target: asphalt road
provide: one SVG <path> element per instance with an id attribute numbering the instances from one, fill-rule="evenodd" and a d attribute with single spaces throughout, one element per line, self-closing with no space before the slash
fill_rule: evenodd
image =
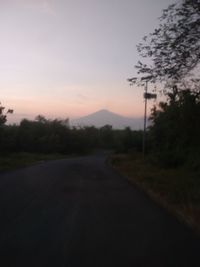
<path id="1" fill-rule="evenodd" d="M 48 162 L 12 172 L 5 173 L 0 175 L 0 266 L 22 267 L 41 266 L 69 267 L 78 266 L 82 267 L 89 266 L 113 267 L 117 266 L 128 267 L 152 267 L 167 267 L 200 266 L 200 241 L 195 236 L 192 231 L 178 221 L 157 205 L 141 192 L 113 171 L 105 163 L 105 155 L 92 156 Z"/>

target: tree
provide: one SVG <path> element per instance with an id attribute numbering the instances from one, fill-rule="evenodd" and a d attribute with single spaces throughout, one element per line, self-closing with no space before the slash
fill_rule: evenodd
<path id="1" fill-rule="evenodd" d="M 147 63 L 146 64 L 139 61 L 136 67 L 138 70 L 138 74 L 140 74 L 144 77 L 148 77 L 151 82 L 160 81 L 178 83 L 195 69 L 198 65 L 200 61 L 200 0 L 181 0 L 175 4 L 171 5 L 166 9 L 164 10 L 160 20 L 161 22 L 158 28 L 153 31 L 150 35 L 143 38 L 144 42 L 139 44 L 137 47 L 138 51 L 143 58 L 151 58 L 151 64 Z M 133 78 L 128 81 L 134 82 Z"/>
<path id="2" fill-rule="evenodd" d="M 158 108 L 154 107 L 152 110 L 150 118 L 152 122 L 150 129 L 151 142 L 153 145 L 154 152 L 158 154 L 159 161 L 169 166 L 176 166 L 183 163 L 191 158 L 195 158 L 194 154 L 195 155 L 199 155 L 200 151 L 200 124 L 199 120 L 200 114 L 200 92 L 198 91 L 193 92 L 189 89 L 191 88 L 179 90 L 178 88 L 174 87 L 172 92 L 168 93 L 168 98 L 167 102 L 160 102 Z M 199 159 L 199 156 L 196 157 Z M 200 162 L 199 160 L 198 166 Z"/>
<path id="3" fill-rule="evenodd" d="M 0 126 L 6 123 L 7 119 L 7 114 L 10 114 L 8 113 L 12 114 L 13 112 L 13 110 L 12 109 L 8 109 L 6 113 L 5 111 L 5 107 L 2 106 L 0 102 Z"/>
<path id="4" fill-rule="evenodd" d="M 42 115 L 37 115 L 35 119 L 35 121 L 42 123 L 47 123 L 48 120 Z"/>

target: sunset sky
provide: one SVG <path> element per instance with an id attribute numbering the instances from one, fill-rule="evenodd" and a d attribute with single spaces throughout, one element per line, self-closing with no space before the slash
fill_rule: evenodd
<path id="1" fill-rule="evenodd" d="M 159 24 L 158 18 L 161 14 L 162 9 L 175 1 L 169 0 L 0 0 L 0 100 L 3 106 L 14 109 L 14 114 L 9 116 L 9 122 L 16 122 L 24 117 L 33 118 L 40 113 L 49 118 L 71 118 L 83 116 L 101 109 L 107 109 L 122 115 L 135 117 L 143 115 L 143 89 L 128 86 L 127 78 L 136 75 L 135 65 L 139 58 L 136 48 L 137 44 L 142 40 L 143 36 L 153 31 Z"/>

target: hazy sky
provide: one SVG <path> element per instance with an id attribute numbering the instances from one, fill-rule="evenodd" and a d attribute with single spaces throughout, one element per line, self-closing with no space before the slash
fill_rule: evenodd
<path id="1" fill-rule="evenodd" d="M 102 108 L 128 116 L 141 116 L 143 112 L 143 89 L 130 87 L 126 79 L 137 74 L 134 66 L 139 59 L 136 47 L 143 37 L 159 25 L 158 18 L 161 14 L 162 9 L 175 1 L 169 0 L 0 0 L 0 34 L 1 38 L 0 47 L 0 101 L 4 106 L 14 109 L 15 114 L 10 116 L 10 121 L 16 120 L 22 117 L 34 117 L 38 114 L 42 114 L 48 117 L 56 117 L 69 118 L 82 116 Z"/>

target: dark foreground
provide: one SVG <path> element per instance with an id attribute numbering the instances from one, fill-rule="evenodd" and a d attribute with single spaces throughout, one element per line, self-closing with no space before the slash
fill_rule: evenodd
<path id="1" fill-rule="evenodd" d="M 61 160 L 42 164 L 13 172 L 0 175 L 0 266 L 22 267 L 41 266 L 69 267 L 78 266 L 83 267 L 90 266 L 113 267 L 111 266 L 134 267 L 150 266 L 157 267 L 200 266 L 200 242 L 190 230 L 157 206 L 147 197 L 111 170 L 105 163 L 105 156 L 101 155 L 87 157 Z"/>

